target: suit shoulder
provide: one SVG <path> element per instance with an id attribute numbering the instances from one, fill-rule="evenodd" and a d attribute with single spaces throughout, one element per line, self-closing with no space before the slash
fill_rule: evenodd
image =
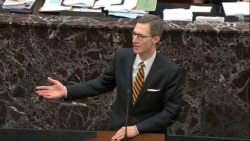
<path id="1" fill-rule="evenodd" d="M 159 62 L 161 62 L 161 65 L 168 67 L 166 68 L 171 68 L 175 70 L 178 69 L 180 69 L 178 65 L 173 61 L 175 60 L 173 60 L 168 57 L 161 54 L 158 55 L 158 56 L 160 60 L 163 60 Z"/>

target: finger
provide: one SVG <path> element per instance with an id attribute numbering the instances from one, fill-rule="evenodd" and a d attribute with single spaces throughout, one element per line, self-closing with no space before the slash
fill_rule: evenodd
<path id="1" fill-rule="evenodd" d="M 119 133 L 117 131 L 116 134 L 111 138 L 114 140 L 115 140 L 119 137 Z"/>
<path id="2" fill-rule="evenodd" d="M 41 96 L 47 99 L 56 99 L 56 97 L 52 94 L 48 92 L 47 93 L 45 92 L 42 93 L 38 95 Z"/>
<path id="3" fill-rule="evenodd" d="M 124 139 L 125 135 L 123 134 L 121 134 L 117 139 L 117 140 L 121 140 Z"/>
<path id="4" fill-rule="evenodd" d="M 37 90 L 36 93 L 41 93 L 39 94 L 45 93 L 49 93 L 49 90 Z"/>
<path id="5" fill-rule="evenodd" d="M 41 91 L 36 93 L 40 96 L 45 96 L 49 94 L 48 92 Z"/>
<path id="6" fill-rule="evenodd" d="M 118 132 L 111 138 L 115 140 L 120 140 L 124 138 L 125 136 L 121 131 L 120 133 Z"/>
<path id="7" fill-rule="evenodd" d="M 122 136 L 118 135 L 116 136 L 114 136 L 110 139 L 115 140 L 117 140 L 115 141 L 122 139 L 124 139 L 120 137 Z"/>
<path id="8" fill-rule="evenodd" d="M 48 90 L 50 88 L 47 86 L 38 86 L 37 85 L 36 90 Z"/>
<path id="9" fill-rule="evenodd" d="M 55 98 L 51 95 L 44 95 L 43 97 L 47 99 L 53 99 Z"/>
<path id="10" fill-rule="evenodd" d="M 117 134 L 116 134 L 110 139 L 115 140 L 116 140 L 117 136 Z"/>
<path id="11" fill-rule="evenodd" d="M 113 139 L 123 139 L 125 136 L 125 127 L 121 127 L 123 128 L 120 128 L 112 138 Z"/>

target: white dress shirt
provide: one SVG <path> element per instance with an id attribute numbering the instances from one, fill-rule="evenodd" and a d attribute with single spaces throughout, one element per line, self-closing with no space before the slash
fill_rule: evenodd
<path id="1" fill-rule="evenodd" d="M 146 80 L 148 74 L 154 61 L 156 56 L 156 52 L 148 59 L 143 61 L 145 65 L 144 70 L 144 80 Z M 135 79 L 136 75 L 137 72 L 140 67 L 139 63 L 142 62 L 142 61 L 138 54 L 137 54 L 135 59 L 134 62 L 133 67 L 133 71 L 132 78 L 133 82 L 132 84 L 133 84 Z"/>

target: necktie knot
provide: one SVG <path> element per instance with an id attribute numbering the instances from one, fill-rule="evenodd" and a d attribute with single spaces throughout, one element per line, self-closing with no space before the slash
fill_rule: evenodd
<path id="1" fill-rule="evenodd" d="M 144 62 L 140 62 L 139 64 L 140 68 L 144 68 L 145 66 Z"/>

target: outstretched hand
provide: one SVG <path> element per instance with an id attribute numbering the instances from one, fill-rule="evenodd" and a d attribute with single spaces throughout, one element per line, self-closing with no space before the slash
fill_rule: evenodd
<path id="1" fill-rule="evenodd" d="M 49 77 L 47 78 L 50 83 L 52 83 L 52 85 L 50 86 L 37 86 L 36 88 L 36 92 L 38 95 L 48 99 L 56 99 L 61 98 L 66 96 L 66 91 L 67 91 L 65 86 L 60 82 L 56 80 Z"/>

